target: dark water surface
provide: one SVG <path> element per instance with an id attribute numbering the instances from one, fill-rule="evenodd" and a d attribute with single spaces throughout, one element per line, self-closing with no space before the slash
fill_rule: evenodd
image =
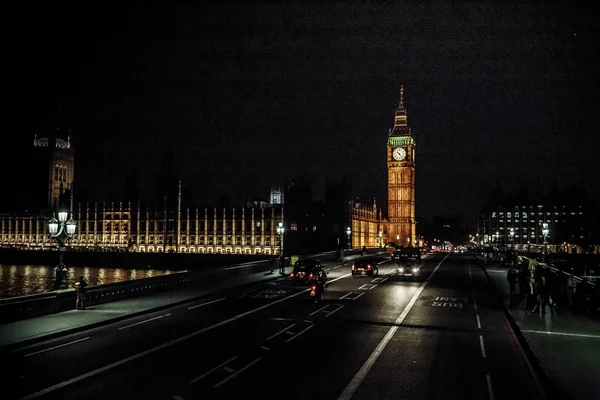
<path id="1" fill-rule="evenodd" d="M 0 298 L 12 297 L 42 293 L 46 292 L 52 288 L 54 277 L 54 267 L 38 265 L 10 265 L 0 264 Z M 124 281 L 171 274 L 183 271 L 177 271 L 153 269 L 134 269 L 75 266 L 67 269 L 67 285 L 72 288 L 80 275 L 83 275 L 90 286 L 114 283 Z"/>

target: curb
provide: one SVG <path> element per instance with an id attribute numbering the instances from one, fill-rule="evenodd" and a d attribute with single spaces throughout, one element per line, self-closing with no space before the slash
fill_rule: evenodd
<path id="1" fill-rule="evenodd" d="M 486 268 L 476 258 L 477 264 L 483 271 L 487 278 L 489 283 L 493 288 L 497 296 L 497 298 L 516 336 L 534 370 L 541 382 L 543 390 L 542 396 L 548 399 L 556 399 L 556 394 L 549 396 L 548 393 L 555 393 L 552 383 L 544 369 L 542 364 L 529 344 L 515 320 L 509 308 L 508 308 L 503 300 L 501 293 L 492 279 L 489 275 Z"/>

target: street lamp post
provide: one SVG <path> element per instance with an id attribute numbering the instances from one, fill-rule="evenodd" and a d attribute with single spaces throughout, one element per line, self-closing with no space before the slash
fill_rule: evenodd
<path id="1" fill-rule="evenodd" d="M 542 223 L 542 232 L 544 240 L 544 262 L 547 263 L 548 263 L 548 256 L 547 239 L 549 232 L 549 224 L 547 223 Z"/>
<path id="2" fill-rule="evenodd" d="M 58 220 L 56 220 L 53 215 L 48 224 L 49 232 L 52 238 L 56 240 L 58 244 L 59 254 L 59 263 L 56 269 L 56 274 L 54 286 L 54 289 L 67 289 L 66 278 L 66 269 L 63 262 L 65 246 L 66 241 L 74 236 L 76 228 L 76 222 L 72 219 L 72 215 L 67 219 L 68 215 L 67 211 L 58 211 Z"/>
<path id="3" fill-rule="evenodd" d="M 346 230 L 347 238 L 347 248 L 351 248 L 351 241 L 350 237 L 351 233 L 351 228 L 348 226 Z"/>
<path id="4" fill-rule="evenodd" d="M 277 233 L 279 237 L 279 254 L 281 258 L 283 255 L 283 236 L 285 228 L 284 229 L 283 222 L 279 222 L 277 228 Z"/>

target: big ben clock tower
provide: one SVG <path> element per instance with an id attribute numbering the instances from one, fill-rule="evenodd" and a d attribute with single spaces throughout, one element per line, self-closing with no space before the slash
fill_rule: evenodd
<path id="1" fill-rule="evenodd" d="M 388 220 L 387 241 L 411 247 L 416 245 L 415 195 L 415 152 L 416 144 L 411 131 L 407 123 L 407 112 L 404 102 L 404 89 L 401 85 L 399 106 L 395 111 L 393 128 L 390 129 L 387 144 L 388 197 Z"/>

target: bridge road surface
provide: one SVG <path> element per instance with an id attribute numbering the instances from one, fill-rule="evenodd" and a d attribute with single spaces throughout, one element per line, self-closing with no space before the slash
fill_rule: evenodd
<path id="1" fill-rule="evenodd" d="M 14 350 L 4 364 L 9 370 L 3 381 L 3 398 L 86 399 L 229 399 L 248 398 L 271 399 L 507 399 L 524 398 L 531 400 L 546 398 L 542 387 L 517 340 L 487 279 L 472 257 L 445 254 L 424 256 L 420 275 L 414 279 L 397 276 L 394 260 L 379 264 L 379 277 L 352 277 L 348 262 L 330 269 L 324 303 L 315 304 L 310 301 L 307 287 L 293 285 L 285 278 L 219 294 L 213 297 Z"/>

